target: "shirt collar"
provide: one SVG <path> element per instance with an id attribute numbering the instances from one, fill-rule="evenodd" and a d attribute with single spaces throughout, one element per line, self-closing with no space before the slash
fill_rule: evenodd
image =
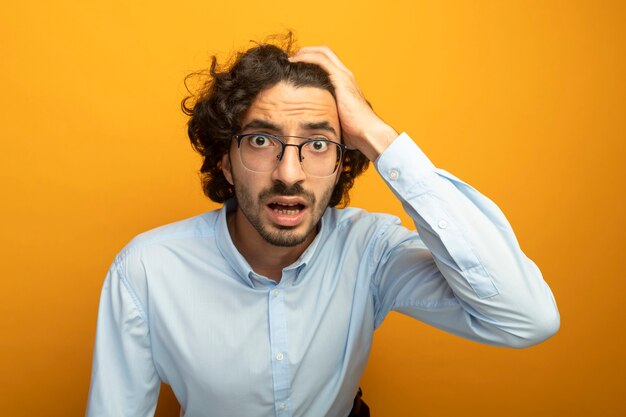
<path id="1" fill-rule="evenodd" d="M 227 214 L 237 207 L 236 199 L 232 198 L 225 202 L 218 215 L 216 226 L 216 243 L 219 250 L 222 255 L 236 273 L 238 279 L 251 288 L 264 287 L 271 285 L 274 281 L 256 274 L 252 269 L 246 260 L 237 249 L 232 240 L 227 225 Z M 321 240 L 328 234 L 325 218 L 330 214 L 328 208 L 320 220 L 320 227 L 318 233 L 313 241 L 296 261 L 284 269 L 285 272 L 295 270 L 295 275 L 293 272 L 285 275 L 294 276 L 293 281 L 293 285 L 301 280 L 301 272 L 311 260 L 316 252 Z"/>

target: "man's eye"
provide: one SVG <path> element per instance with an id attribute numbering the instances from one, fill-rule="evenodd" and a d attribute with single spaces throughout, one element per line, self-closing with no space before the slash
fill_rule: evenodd
<path id="1" fill-rule="evenodd" d="M 265 135 L 250 135 L 248 138 L 249 143 L 254 147 L 259 148 L 263 148 L 271 146 L 272 143 L 271 138 Z"/>
<path id="2" fill-rule="evenodd" d="M 310 141 L 309 146 L 313 151 L 318 152 L 325 152 L 328 148 L 328 144 L 326 141 L 322 140 L 315 140 L 311 142 Z"/>

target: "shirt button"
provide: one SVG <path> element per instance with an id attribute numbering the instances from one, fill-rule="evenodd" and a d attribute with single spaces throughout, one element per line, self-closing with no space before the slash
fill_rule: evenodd
<path id="1" fill-rule="evenodd" d="M 282 352 L 278 352 L 280 353 L 277 353 L 275 357 L 277 359 L 275 360 L 282 361 L 284 358 L 284 354 Z"/>
<path id="2" fill-rule="evenodd" d="M 394 181 L 398 179 L 399 177 L 399 172 L 397 169 L 393 169 L 389 171 L 389 176 L 390 180 Z"/>
<path id="3" fill-rule="evenodd" d="M 285 410 L 287 406 L 286 403 L 282 402 L 278 404 L 278 409 L 282 411 L 283 410 Z"/>
<path id="4" fill-rule="evenodd" d="M 438 223 L 438 227 L 441 229 L 446 229 L 448 226 L 448 222 L 444 220 L 440 220 Z"/>
<path id="5" fill-rule="evenodd" d="M 276 289 L 275 289 L 271 291 L 271 293 L 274 298 L 278 297 L 278 296 L 280 293 L 280 291 Z"/>

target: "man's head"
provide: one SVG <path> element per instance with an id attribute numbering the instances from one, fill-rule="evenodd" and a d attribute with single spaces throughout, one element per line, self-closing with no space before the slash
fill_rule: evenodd
<path id="1" fill-rule="evenodd" d="M 193 146 L 204 158 L 201 170 L 204 192 L 212 201 L 223 202 L 236 195 L 235 187 L 226 177 L 222 169 L 223 156 L 228 155 L 234 142 L 233 136 L 242 133 L 244 117 L 259 94 L 281 83 L 299 88 L 310 88 L 322 90 L 334 98 L 334 89 L 327 74 L 318 66 L 305 63 L 292 63 L 287 59 L 291 52 L 292 43 L 290 35 L 281 47 L 270 44 L 261 44 L 238 55 L 233 64 L 225 68 L 219 68 L 215 56 L 213 58 L 208 80 L 199 91 L 184 99 L 182 104 L 183 110 L 190 118 L 188 125 L 188 134 Z M 336 183 L 333 188 L 328 202 L 328 206 L 335 206 L 342 202 L 347 205 L 349 198 L 348 192 L 353 185 L 354 179 L 366 169 L 370 161 L 356 149 L 344 152 Z M 338 139 L 342 132 L 337 131 Z M 239 157 L 233 153 L 230 157 Z"/>
<path id="2" fill-rule="evenodd" d="M 243 230 L 255 231 L 266 241 L 276 246 L 291 247 L 303 244 L 314 237 L 316 227 L 328 204 L 340 174 L 340 163 L 343 150 L 340 144 L 340 127 L 335 100 L 329 91 L 315 87 L 296 87 L 282 80 L 277 84 L 259 93 L 242 118 L 242 135 L 231 141 L 230 152 L 222 157 L 222 170 L 227 181 L 234 186 L 240 214 L 238 226 Z"/>

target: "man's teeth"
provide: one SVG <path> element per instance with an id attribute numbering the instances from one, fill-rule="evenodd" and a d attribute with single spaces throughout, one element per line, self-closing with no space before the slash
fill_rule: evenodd
<path id="1" fill-rule="evenodd" d="M 300 213 L 301 209 L 299 204 L 284 204 L 274 203 L 272 208 L 274 211 L 280 214 L 287 215 L 295 215 L 299 213 Z"/>
<path id="2" fill-rule="evenodd" d="M 299 213 L 301 211 L 299 210 L 288 210 L 275 208 L 274 211 L 280 213 L 278 214 L 294 215 Z"/>

